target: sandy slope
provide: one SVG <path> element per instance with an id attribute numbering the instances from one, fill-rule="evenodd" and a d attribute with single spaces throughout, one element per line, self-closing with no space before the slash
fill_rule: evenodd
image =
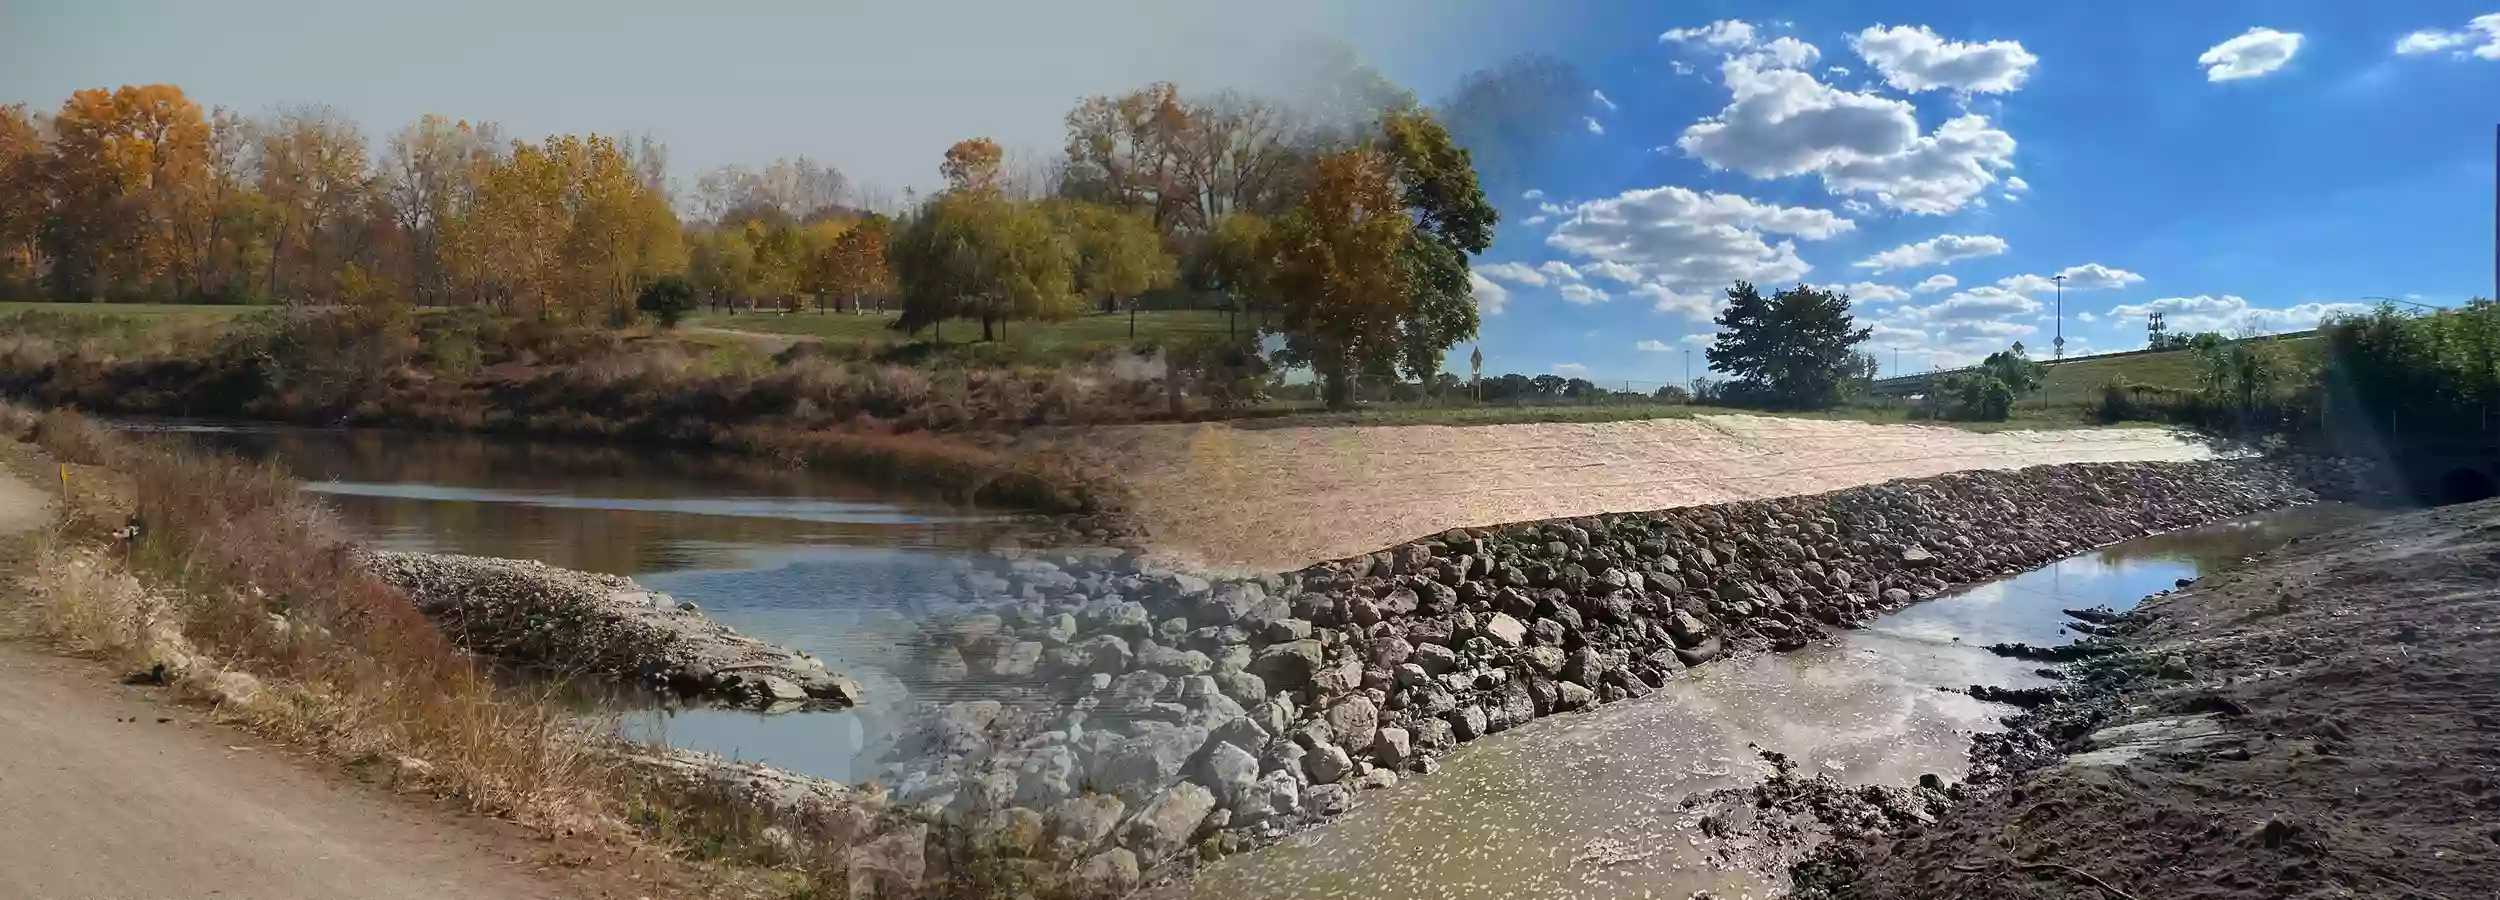
<path id="1" fill-rule="evenodd" d="M 1371 551 L 1447 529 L 1554 517 L 1645 510 L 1806 493 L 1950 471 L 2092 461 L 2185 460 L 2210 456 L 2206 447 L 2153 428 L 1979 433 L 1952 428 L 1730 415 L 1610 423 L 1247 429 L 1220 425 L 1150 426 L 1110 429 L 1088 436 L 1089 449 L 1132 487 L 1135 512 L 1165 553 L 1204 564 L 1274 571 Z"/>
<path id="2" fill-rule="evenodd" d="M 103 900 L 217 897 L 226 900 L 333 900 L 337 898 L 539 898 L 571 895 L 528 871 L 543 843 L 400 801 L 336 776 L 314 772 L 245 734 L 203 720 L 197 711 L 158 703 L 146 689 L 121 687 L 90 663 L 54 657 L 24 645 L 0 642 L 0 898 Z M 13 542 L 44 521 L 44 494 L 0 471 L 0 541 Z M 17 603 L 16 576 L 0 552 L 0 603 Z"/>

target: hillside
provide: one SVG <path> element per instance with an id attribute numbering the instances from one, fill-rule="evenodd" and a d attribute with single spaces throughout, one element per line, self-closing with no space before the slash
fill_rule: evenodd
<path id="1" fill-rule="evenodd" d="M 2200 386 L 2199 365 L 2187 349 L 2082 358 L 2048 365 L 2043 390 L 2019 404 L 2024 410 L 2055 411 L 2086 408 L 2098 403 L 2103 385 L 2115 379 L 2128 383 L 2180 390 L 2194 390 Z M 2315 351 L 2316 334 L 2307 332 L 2269 338 L 2305 356 Z"/>

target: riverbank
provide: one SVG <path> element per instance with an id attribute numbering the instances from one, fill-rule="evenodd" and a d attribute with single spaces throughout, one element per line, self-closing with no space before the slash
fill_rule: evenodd
<path id="1" fill-rule="evenodd" d="M 1930 825 L 1908 818 L 1831 848 L 1797 871 L 1796 896 L 1877 899 L 1939 896 L 2074 897 L 2100 890 L 2133 897 L 2479 897 L 2500 895 L 2500 697 L 2500 541 L 2500 501 L 2413 512 L 2295 542 L 2236 571 L 2153 599 L 2114 621 L 2097 659 L 2077 665 L 2064 700 L 2014 720 L 2014 732 L 1974 743 L 1972 775 Z"/>

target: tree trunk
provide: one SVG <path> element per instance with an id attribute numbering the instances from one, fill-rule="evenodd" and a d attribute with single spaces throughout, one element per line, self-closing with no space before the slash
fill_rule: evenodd
<path id="1" fill-rule="evenodd" d="M 1329 410 L 1349 410 L 1353 404 L 1353 382 L 1352 375 L 1343 359 L 1329 363 L 1324 363 L 1320 365 L 1324 403 Z"/>
<path id="2" fill-rule="evenodd" d="M 982 342 L 988 342 L 995 340 L 994 329 L 995 318 L 988 314 L 983 314 L 980 319 L 982 326 Z"/>

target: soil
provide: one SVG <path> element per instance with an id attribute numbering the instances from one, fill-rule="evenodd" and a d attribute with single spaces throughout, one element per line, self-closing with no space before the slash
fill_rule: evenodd
<path id="1" fill-rule="evenodd" d="M 2068 687 L 2080 696 L 2017 719 L 2015 732 L 1975 742 L 1973 783 L 1951 791 L 1967 799 L 1931 826 L 1914 824 L 1833 853 L 1798 869 L 1798 897 L 2211 898 L 2500 898 L 2500 500 L 2411 513 L 2296 542 L 2249 565 L 2152 600 L 2114 625 L 2120 644 L 2137 652 L 2083 662 Z"/>
<path id="2" fill-rule="evenodd" d="M 1954 471 L 2082 462 L 2194 460 L 2211 456 L 2208 447 L 2156 428 L 1976 433 L 1953 428 L 1737 415 L 1639 421 L 1451 426 L 1378 426 L 1248 429 L 1219 424 L 1136 426 L 1089 430 L 1083 444 L 1100 468 L 1116 473 L 1128 494 L 1127 506 L 1157 551 L 1184 562 L 1253 572 L 1288 571 L 1458 528 L 1805 494 Z"/>

